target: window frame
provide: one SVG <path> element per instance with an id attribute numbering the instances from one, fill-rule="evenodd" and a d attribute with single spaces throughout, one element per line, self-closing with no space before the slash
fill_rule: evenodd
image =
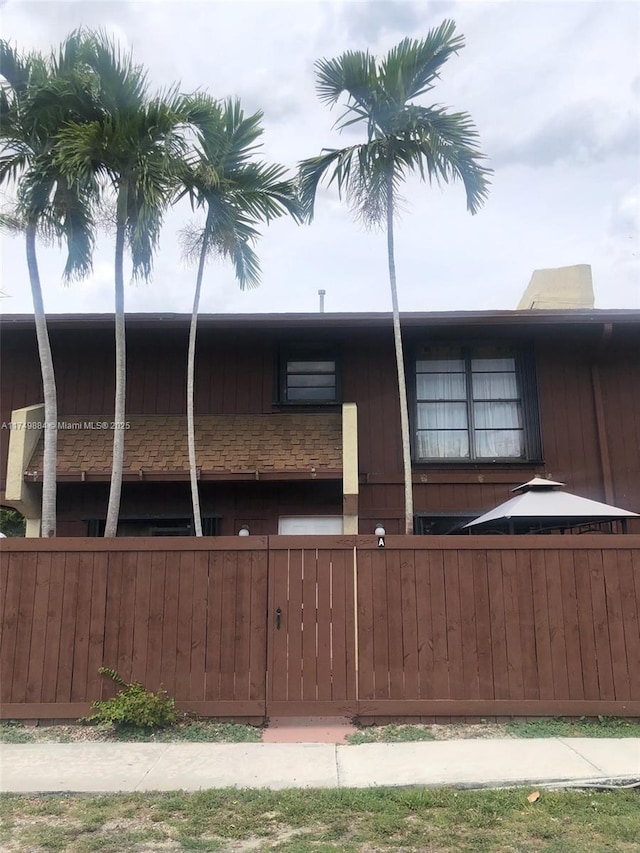
<path id="1" fill-rule="evenodd" d="M 414 348 L 412 367 L 412 381 L 409 395 L 411 407 L 411 452 L 413 464 L 422 465 L 470 466 L 539 464 L 543 462 L 535 355 L 534 346 L 507 339 L 484 338 L 471 340 L 449 339 L 439 339 L 428 344 L 418 342 Z M 458 347 L 462 352 L 465 364 L 467 428 L 470 455 L 466 457 L 426 457 L 418 455 L 418 415 L 417 368 L 418 361 L 425 360 L 421 353 L 422 348 L 428 345 Z M 512 349 L 522 417 L 523 454 L 519 456 L 497 457 L 481 457 L 475 455 L 474 422 L 473 404 L 478 401 L 473 399 L 471 362 L 473 351 L 488 346 L 504 346 Z"/>
<path id="2" fill-rule="evenodd" d="M 292 344 L 283 346 L 279 349 L 276 376 L 276 383 L 274 404 L 278 406 L 293 407 L 327 407 L 341 405 L 342 399 L 341 366 L 341 358 L 335 347 L 324 344 L 312 344 Z M 321 400 L 288 400 L 288 363 L 293 361 L 304 362 L 330 361 L 334 363 L 335 392 L 333 399 Z"/>

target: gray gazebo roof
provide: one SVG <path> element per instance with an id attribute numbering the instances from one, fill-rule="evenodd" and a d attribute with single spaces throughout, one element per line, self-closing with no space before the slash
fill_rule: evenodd
<path id="1" fill-rule="evenodd" d="M 559 491 L 565 484 L 537 477 L 513 489 L 517 495 L 465 525 L 465 528 L 477 527 L 491 522 L 512 521 L 542 521 L 573 524 L 610 521 L 614 520 L 640 517 L 637 513 L 578 496 L 568 492 Z"/>

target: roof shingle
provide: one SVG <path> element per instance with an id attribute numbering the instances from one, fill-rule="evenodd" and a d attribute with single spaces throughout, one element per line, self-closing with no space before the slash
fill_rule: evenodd
<path id="1" fill-rule="evenodd" d="M 233 473 L 261 471 L 298 472 L 314 469 L 319 472 L 340 471 L 342 467 L 341 415 L 337 413 L 279 413 L 270 415 L 222 415 L 198 416 L 195 420 L 197 465 L 202 473 Z M 124 474 L 140 472 L 167 473 L 189 472 L 185 416 L 130 416 L 125 436 Z M 75 426 L 58 430 L 57 474 L 108 474 L 111 470 L 113 431 L 93 427 L 101 418 L 75 416 L 64 422 Z M 43 450 L 41 439 L 28 466 L 29 473 L 41 472 Z"/>

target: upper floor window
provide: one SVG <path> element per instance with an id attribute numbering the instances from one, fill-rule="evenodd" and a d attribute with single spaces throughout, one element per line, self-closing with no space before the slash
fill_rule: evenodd
<path id="1" fill-rule="evenodd" d="M 338 403 L 338 381 L 337 360 L 331 353 L 309 350 L 297 350 L 284 353 L 281 358 L 279 399 L 281 403 L 306 404 Z"/>
<path id="2" fill-rule="evenodd" d="M 538 459 L 540 454 L 535 387 L 535 380 L 532 374 L 533 366 L 524 353 L 508 345 L 488 345 L 466 346 L 426 346 L 419 354 L 416 364 L 416 408 L 415 457 L 419 460 L 445 459 L 450 460 L 509 460 Z"/>

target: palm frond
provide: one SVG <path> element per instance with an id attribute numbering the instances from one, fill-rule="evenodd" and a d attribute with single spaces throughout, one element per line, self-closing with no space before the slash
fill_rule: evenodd
<path id="1" fill-rule="evenodd" d="M 418 40 L 407 38 L 390 50 L 380 65 L 380 79 L 381 85 L 387 95 L 397 106 L 401 106 L 431 90 L 438 78 L 440 69 L 449 58 L 460 51 L 464 46 L 464 36 L 455 34 L 456 25 L 453 20 L 445 20 L 439 27 L 432 29 L 424 39 Z"/>

